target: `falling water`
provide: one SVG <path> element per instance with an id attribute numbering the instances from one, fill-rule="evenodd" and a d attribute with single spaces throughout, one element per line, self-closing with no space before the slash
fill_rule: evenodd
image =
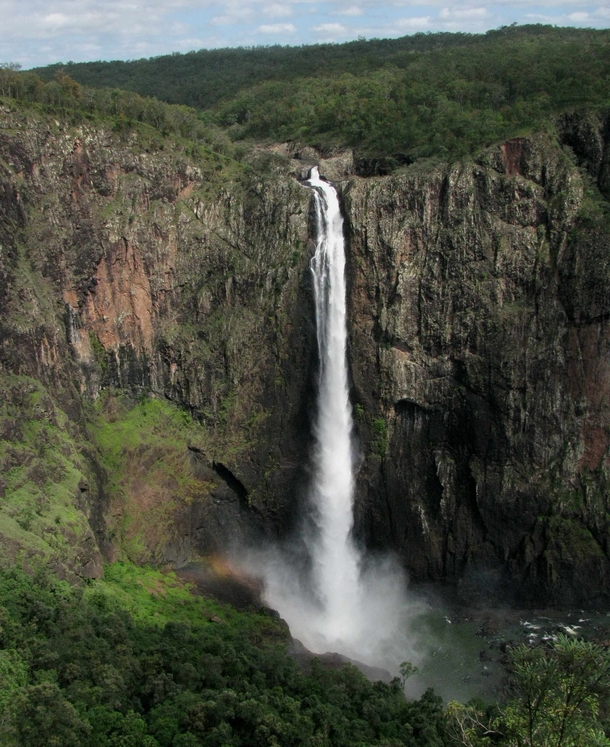
<path id="1" fill-rule="evenodd" d="M 314 285 L 317 337 L 320 367 L 319 372 L 317 414 L 315 429 L 314 476 L 312 502 L 317 515 L 317 534 L 312 539 L 313 581 L 322 605 L 320 629 L 329 640 L 349 639 L 356 621 L 360 600 L 358 553 L 352 542 L 354 475 L 352 447 L 352 415 L 350 403 L 346 351 L 346 297 L 343 222 L 337 193 L 329 183 L 320 179 L 317 168 L 312 168 L 309 181 L 314 193 L 316 224 L 316 249 L 311 264 Z"/>
<path id="2" fill-rule="evenodd" d="M 329 183 L 321 179 L 317 168 L 313 168 L 307 184 L 313 191 L 316 221 L 316 243 L 311 265 L 314 287 L 319 363 L 317 408 L 314 424 L 315 447 L 312 457 L 313 476 L 310 496 L 314 522 L 302 526 L 302 537 L 308 549 L 311 570 L 305 573 L 291 551 L 277 547 L 250 553 L 246 561 L 250 569 L 257 567 L 264 578 L 266 602 L 288 622 L 292 635 L 313 652 L 335 651 L 368 664 L 385 667 L 395 673 L 401 660 L 420 661 L 410 633 L 411 620 L 418 611 L 406 598 L 406 581 L 402 568 L 389 556 L 373 557 L 360 553 L 352 539 L 354 483 L 355 475 L 352 436 L 353 425 L 349 394 L 347 359 L 345 252 L 342 217 L 337 193 Z"/>

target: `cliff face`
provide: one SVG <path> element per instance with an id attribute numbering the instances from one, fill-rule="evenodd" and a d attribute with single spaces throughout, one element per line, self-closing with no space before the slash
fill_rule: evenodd
<path id="1" fill-rule="evenodd" d="M 301 165 L 262 152 L 248 169 L 187 153 L 184 147 L 145 130 L 114 132 L 101 125 L 71 126 L 5 108 L 0 131 L 0 307 L 0 372 L 8 403 L 2 412 L 2 534 L 11 554 L 43 550 L 51 560 L 82 576 L 100 573 L 102 557 L 126 552 L 136 559 L 181 563 L 194 552 L 210 552 L 250 531 L 280 533 L 290 526 L 306 477 L 315 347 L 308 263 L 310 252 L 309 192 L 294 178 Z M 340 181 L 347 225 L 351 364 L 361 454 L 356 514 L 357 534 L 371 546 L 395 548 L 416 578 L 460 582 L 465 590 L 487 588 L 533 603 L 596 603 L 607 599 L 610 586 L 607 510 L 610 380 L 607 286 L 610 271 L 607 211 L 598 189 L 608 190 L 610 159 L 600 123 L 564 121 L 563 147 L 544 137 L 510 141 L 465 164 L 416 164 L 391 177 L 359 178 L 347 157 L 322 162 L 321 172 Z M 182 422 L 171 402 L 194 417 Z M 149 392 L 159 401 L 155 410 L 146 409 Z"/>
<path id="2" fill-rule="evenodd" d="M 482 591 L 532 604 L 558 603 L 595 604 L 608 596 L 608 499 L 610 388 L 609 326 L 610 236 L 607 206 L 597 189 L 604 189 L 610 157 L 597 123 L 575 123 L 564 121 L 564 137 L 575 149 L 562 148 L 543 137 L 511 141 L 482 155 L 473 163 L 408 169 L 404 175 L 381 179 L 353 180 L 345 190 L 351 248 L 352 310 L 351 355 L 356 392 L 367 418 L 363 429 L 373 445 L 361 471 L 358 525 L 372 544 L 394 546 L 417 577 L 459 581 L 465 594 Z"/>
<path id="3" fill-rule="evenodd" d="M 22 497 L 33 484 L 41 492 L 60 482 L 78 519 L 77 535 L 91 537 L 83 511 L 96 535 L 94 573 L 101 571 L 98 548 L 111 557 L 129 548 L 132 559 L 183 562 L 193 551 L 210 552 L 252 527 L 274 532 L 290 519 L 290 496 L 306 461 L 307 419 L 304 412 L 310 386 L 314 332 L 307 284 L 309 191 L 277 169 L 275 156 L 265 153 L 247 169 L 206 157 L 193 158 L 180 146 L 147 129 L 114 132 L 101 125 L 72 126 L 5 108 L 0 131 L 0 190 L 2 194 L 0 372 L 6 381 L 26 390 L 28 408 L 35 408 L 29 388 L 40 389 L 70 431 L 70 467 L 80 474 L 74 486 L 63 475 L 31 477 L 31 462 L 49 471 L 52 453 L 38 455 L 7 409 L 2 472 L 22 476 L 8 485 L 3 508 L 11 527 L 5 527 L 5 547 L 38 549 L 38 536 L 69 535 L 68 521 L 54 519 L 55 501 L 26 506 L 35 523 L 25 521 Z M 179 431 L 170 412 L 155 413 L 155 438 L 142 440 L 146 414 L 139 399 L 149 394 L 177 405 L 195 418 Z M 48 558 L 81 574 L 91 558 L 75 557 L 64 548 L 45 547 Z M 149 474 L 161 462 L 166 465 L 152 486 Z M 29 422 L 31 415 L 21 407 L 20 421 Z"/>

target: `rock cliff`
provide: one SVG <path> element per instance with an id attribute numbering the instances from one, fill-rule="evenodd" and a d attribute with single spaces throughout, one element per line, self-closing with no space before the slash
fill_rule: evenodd
<path id="1" fill-rule="evenodd" d="M 467 597 L 471 591 L 538 605 L 551 603 L 596 604 L 608 599 L 608 497 L 610 388 L 609 327 L 610 236 L 608 206 L 598 190 L 606 190 L 610 155 L 600 122 L 561 121 L 562 145 L 544 136 L 512 140 L 466 164 L 412 166 L 402 175 L 379 179 L 352 179 L 344 191 L 351 250 L 351 356 L 355 386 L 369 443 L 360 480 L 358 526 L 371 545 L 395 547 L 415 576 L 457 582 Z"/>
<path id="2" fill-rule="evenodd" d="M 211 553 L 250 532 L 281 534 L 290 529 L 305 484 L 316 357 L 308 264 L 311 247 L 310 193 L 295 178 L 304 163 L 262 149 L 244 166 L 205 155 L 144 128 L 113 130 L 102 123 L 72 124 L 5 107 L 0 121 L 0 370 L 3 387 L 1 517 L 5 554 L 42 555 L 69 574 L 98 575 L 103 555 L 181 564 L 194 553 Z M 610 273 L 607 192 L 610 185 L 609 138 L 602 122 L 568 118 L 560 123 L 560 138 L 542 135 L 509 141 L 461 164 L 418 162 L 391 176 L 370 177 L 346 155 L 322 161 L 321 172 L 338 181 L 346 216 L 350 326 L 350 360 L 361 462 L 356 509 L 356 535 L 370 547 L 395 549 L 417 580 L 442 580 L 458 584 L 465 595 L 484 591 L 530 604 L 604 604 L 610 593 L 608 502 L 610 375 L 607 286 Z"/>

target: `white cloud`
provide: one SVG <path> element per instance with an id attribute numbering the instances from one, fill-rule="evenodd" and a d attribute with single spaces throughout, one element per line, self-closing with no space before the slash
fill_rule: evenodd
<path id="1" fill-rule="evenodd" d="M 430 27 L 432 20 L 430 16 L 426 16 L 424 17 L 400 18 L 395 25 L 402 30 L 419 30 Z"/>
<path id="2" fill-rule="evenodd" d="M 283 18 L 290 17 L 293 12 L 290 6 L 285 4 L 274 4 L 267 6 L 263 6 L 262 10 L 263 14 L 272 18 Z"/>
<path id="3" fill-rule="evenodd" d="M 70 21 L 67 15 L 60 13 L 53 13 L 48 15 L 41 19 L 41 26 L 46 27 L 52 30 L 59 30 L 69 25 Z"/>
<path id="4" fill-rule="evenodd" d="M 525 9 L 535 6 L 549 8 L 565 9 L 567 7 L 574 7 L 591 6 L 591 0 L 487 0 L 487 6 L 498 7 L 507 12 L 516 11 L 521 15 Z M 391 0 L 391 3 L 395 7 L 410 7 L 427 8 L 431 9 L 439 7 L 453 7 L 457 9 L 463 8 L 464 4 L 463 0 Z M 387 2 L 387 8 L 391 5 Z"/>
<path id="5" fill-rule="evenodd" d="M 335 23 L 326 23 L 313 27 L 313 30 L 319 33 L 327 34 L 342 35 L 346 33 L 347 29 L 343 24 Z"/>
<path id="6" fill-rule="evenodd" d="M 346 16 L 355 17 L 364 15 L 364 12 L 362 8 L 358 6 L 351 6 L 343 10 L 337 11 L 337 15 L 338 14 Z"/>
<path id="7" fill-rule="evenodd" d="M 556 17 L 540 14 L 533 14 L 527 13 L 524 17 L 528 22 L 545 23 L 551 23 L 556 21 Z"/>
<path id="8" fill-rule="evenodd" d="M 288 33 L 292 34 L 297 30 L 293 23 L 280 23 L 276 24 L 262 25 L 258 27 L 258 32 L 266 34 L 277 34 Z"/>
<path id="9" fill-rule="evenodd" d="M 479 20 L 485 18 L 487 15 L 487 9 L 483 7 L 475 8 L 451 8 L 445 7 L 439 13 L 438 18 L 442 21 L 462 21 Z"/>
<path id="10" fill-rule="evenodd" d="M 533 0 L 0 0 L 0 59 L 21 62 L 25 67 L 61 60 L 130 59 L 198 48 L 258 44 L 261 34 L 273 34 L 281 43 L 311 43 L 315 41 L 356 38 L 359 34 L 368 37 L 393 37 L 422 30 L 456 30 L 476 32 L 513 22 L 542 22 L 563 25 L 590 25 L 602 28 L 610 25 L 610 0 Z"/>
<path id="11" fill-rule="evenodd" d="M 238 23 L 248 22 L 254 16 L 253 8 L 241 6 L 230 6 L 225 14 L 217 16 L 215 16 L 211 19 L 211 23 L 218 25 L 230 25 Z"/>

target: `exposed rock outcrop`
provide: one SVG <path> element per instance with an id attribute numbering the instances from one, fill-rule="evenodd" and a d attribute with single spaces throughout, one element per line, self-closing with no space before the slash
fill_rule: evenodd
<path id="1" fill-rule="evenodd" d="M 609 343 L 610 223 L 595 184 L 609 153 L 605 145 L 591 172 L 578 167 L 572 154 L 543 136 L 510 141 L 466 164 L 413 166 L 402 175 L 381 179 L 353 180 L 344 188 L 350 235 L 352 321 L 351 356 L 357 398 L 368 417 L 362 428 L 372 446 L 361 472 L 358 525 L 371 544 L 395 547 L 415 576 L 460 582 L 464 590 L 541 605 L 550 603 L 597 604 L 608 600 L 608 488 L 610 417 L 610 348 Z M 597 122 L 596 141 L 602 140 Z"/>

